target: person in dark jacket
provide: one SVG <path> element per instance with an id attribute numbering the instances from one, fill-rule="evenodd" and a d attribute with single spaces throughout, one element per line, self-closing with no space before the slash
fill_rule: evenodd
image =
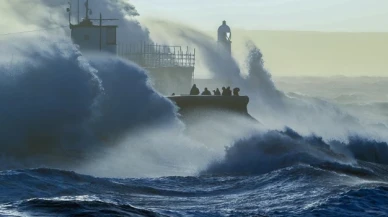
<path id="1" fill-rule="evenodd" d="M 220 88 L 216 88 L 216 90 L 214 90 L 214 95 L 220 96 L 221 94 L 220 90 L 218 89 Z"/>
<path id="2" fill-rule="evenodd" d="M 205 88 L 201 95 L 211 95 L 211 93 L 208 89 L 208 88 L 205 87 Z"/>
<path id="3" fill-rule="evenodd" d="M 226 96 L 227 94 L 226 88 L 224 87 L 222 87 L 222 96 Z"/>
<path id="4" fill-rule="evenodd" d="M 200 93 L 199 89 L 197 88 L 196 84 L 194 84 L 191 89 L 190 91 L 190 95 L 199 95 Z"/>
<path id="5" fill-rule="evenodd" d="M 232 96 L 232 92 L 229 86 L 228 88 L 227 86 L 226 91 L 226 96 Z"/>
<path id="6" fill-rule="evenodd" d="M 239 93 L 240 89 L 238 88 L 234 88 L 233 91 L 233 96 L 239 96 Z"/>

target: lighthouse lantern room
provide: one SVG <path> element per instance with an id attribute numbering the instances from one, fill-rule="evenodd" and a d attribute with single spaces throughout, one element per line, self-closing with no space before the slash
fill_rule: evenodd
<path id="1" fill-rule="evenodd" d="M 231 38 L 232 36 L 230 27 L 226 24 L 226 21 L 223 21 L 221 26 L 218 29 L 218 43 L 221 48 L 228 53 L 231 54 L 231 42 L 232 44 Z"/>

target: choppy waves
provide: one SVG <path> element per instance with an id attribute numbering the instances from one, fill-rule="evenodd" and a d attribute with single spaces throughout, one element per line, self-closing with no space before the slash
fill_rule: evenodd
<path id="1" fill-rule="evenodd" d="M 387 211 L 385 205 L 388 199 L 388 185 L 385 176 L 385 181 L 370 177 L 366 179 L 358 174 L 354 174 L 323 166 L 317 167 L 302 164 L 277 170 L 261 175 L 239 176 L 161 177 L 163 178 L 119 179 L 97 178 L 71 172 L 49 169 L 3 171 L 0 175 L 1 204 L 0 209 L 0 214 L 8 216 L 23 216 L 28 215 L 51 216 L 87 215 L 108 216 L 219 216 L 311 216 L 315 215 L 336 216 L 352 215 L 373 216 L 384 215 Z M 369 163 L 363 166 L 367 170 L 377 165 Z M 379 172 L 384 172 L 386 177 L 387 168 L 385 167 Z"/>
<path id="2" fill-rule="evenodd" d="M 241 139 L 231 146 L 226 149 L 226 154 L 223 160 L 213 162 L 207 170 L 203 171 L 203 174 L 208 174 L 217 175 L 221 174 L 226 175 L 255 175 L 267 173 L 279 169 L 294 166 L 299 164 L 314 165 L 328 167 L 328 163 L 335 165 L 342 166 L 345 172 L 347 167 L 352 167 L 357 170 L 359 160 L 381 164 L 386 164 L 388 146 L 385 142 L 381 142 L 355 137 L 350 137 L 348 142 L 332 141 L 326 142 L 321 138 L 313 135 L 308 137 L 303 137 L 291 129 L 288 128 L 283 131 L 271 131 L 259 133 L 245 139 Z M 360 169 L 360 174 L 365 173 Z"/>

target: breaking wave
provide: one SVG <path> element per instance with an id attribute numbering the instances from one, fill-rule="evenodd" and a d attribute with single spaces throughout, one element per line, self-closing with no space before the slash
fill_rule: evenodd
<path id="1" fill-rule="evenodd" d="M 369 166 L 365 167 L 366 162 L 388 165 L 388 146 L 386 142 L 382 142 L 354 137 L 350 137 L 348 142 L 332 141 L 325 142 L 322 138 L 313 135 L 305 137 L 300 135 L 291 129 L 288 128 L 282 131 L 275 130 L 266 132 L 257 133 L 247 138 L 239 140 L 234 144 L 226 148 L 226 153 L 224 159 L 212 162 L 206 170 L 202 171 L 202 175 L 258 175 L 267 173 L 284 168 L 289 168 L 301 165 L 307 165 L 332 171 L 364 177 L 369 177 L 378 178 L 380 175 L 375 174 L 376 169 Z M 381 172 L 377 174 L 385 174 Z"/>
<path id="2" fill-rule="evenodd" d="M 7 105 L 0 108 L 0 147 L 3 157 L 2 168 L 9 168 L 12 161 L 16 167 L 23 166 L 31 167 L 42 166 L 50 166 L 75 165 L 84 159 L 87 154 L 102 148 L 111 143 L 111 139 L 119 137 L 135 127 L 137 128 L 144 124 L 177 122 L 175 116 L 176 108 L 171 102 L 157 93 L 148 83 L 148 78 L 145 71 L 137 66 L 124 60 L 109 56 L 83 56 L 69 40 L 63 39 L 51 39 L 44 37 L 31 37 L 27 40 L 14 39 L 25 46 L 9 47 L 0 51 L 4 54 L 12 49 L 19 51 L 18 61 L 14 63 L 3 62 L 0 66 L 0 101 Z M 45 41 L 34 44 L 25 41 Z"/>

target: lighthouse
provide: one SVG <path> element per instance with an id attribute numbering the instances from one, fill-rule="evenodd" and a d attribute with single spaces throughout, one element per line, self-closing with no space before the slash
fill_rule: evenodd
<path id="1" fill-rule="evenodd" d="M 93 13 L 89 7 L 89 0 L 85 0 L 85 17 L 82 21 L 75 24 L 71 24 L 71 4 L 68 10 L 69 14 L 69 24 L 71 31 L 71 38 L 75 44 L 79 45 L 81 51 L 96 51 L 117 54 L 117 25 L 103 25 L 102 23 L 103 21 L 118 20 L 116 19 L 102 19 L 101 13 L 99 19 L 92 19 L 88 16 Z M 98 24 L 92 23 L 97 20 Z"/>
<path id="2" fill-rule="evenodd" d="M 232 36 L 230 27 L 226 24 L 226 21 L 223 21 L 221 26 L 218 29 L 218 43 L 219 47 L 220 47 L 230 54 L 231 54 L 231 38 Z"/>

